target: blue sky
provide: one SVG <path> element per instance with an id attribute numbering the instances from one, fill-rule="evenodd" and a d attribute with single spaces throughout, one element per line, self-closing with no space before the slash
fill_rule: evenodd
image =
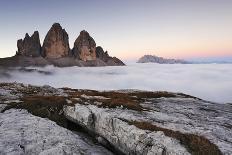
<path id="1" fill-rule="evenodd" d="M 0 1 L 0 18 L 1 24 L 0 35 L 0 57 L 5 57 L 14 55 L 17 49 L 16 46 L 17 39 L 23 38 L 26 33 L 32 34 L 37 29 L 40 33 L 42 43 L 48 30 L 54 22 L 59 22 L 65 28 L 69 35 L 69 39 L 71 48 L 80 31 L 84 29 L 88 31 L 95 40 L 98 46 L 99 44 L 112 55 L 124 59 L 136 59 L 145 54 L 154 54 L 160 56 L 172 58 L 196 58 L 201 57 L 205 58 L 212 57 L 227 57 L 232 56 L 232 0 L 145 0 L 93 0 L 77 1 L 71 0 L 67 1 L 55 0 L 41 0 L 39 1 L 19 0 Z"/>

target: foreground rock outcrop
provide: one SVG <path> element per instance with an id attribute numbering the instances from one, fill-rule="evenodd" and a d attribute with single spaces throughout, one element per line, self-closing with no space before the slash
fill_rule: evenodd
<path id="1" fill-rule="evenodd" d="M 13 116 L 12 112 L 16 113 L 21 116 L 20 111 L 12 109 L 24 109 L 38 117 L 47 118 L 55 122 L 60 126 L 69 129 L 68 124 L 71 122 L 76 125 L 81 126 L 83 130 L 104 146 L 117 154 L 136 154 L 140 155 L 149 154 L 225 154 L 232 154 L 232 135 L 231 131 L 232 125 L 232 104 L 219 104 L 206 101 L 187 95 L 181 93 L 159 92 L 149 92 L 132 90 L 112 91 L 101 92 L 90 90 L 80 90 L 67 88 L 57 89 L 48 86 L 38 87 L 14 83 L 2 83 L 0 86 L 0 108 L 3 113 L 0 116 L 6 115 Z M 32 115 L 29 118 L 25 117 L 19 124 L 24 124 Z M 0 126 L 1 132 L 8 131 Z M 71 129 L 78 129 L 75 125 Z M 58 129 L 58 126 L 53 127 Z M 66 149 L 69 150 L 69 145 Z"/>
<path id="2" fill-rule="evenodd" d="M 54 23 L 48 32 L 44 40 L 42 48 L 41 46 L 39 36 L 39 32 L 35 31 L 31 38 L 27 33 L 24 39 L 18 40 L 17 44 L 18 50 L 15 56 L 7 58 L 0 58 L 0 66 L 5 67 L 16 67 L 37 66 L 41 66 L 52 65 L 60 67 L 78 66 L 82 67 L 83 66 L 119 66 L 126 65 L 122 61 L 115 57 L 110 57 L 107 53 L 106 57 L 97 56 L 96 45 L 94 40 L 87 31 L 81 31 L 74 44 L 74 46 L 71 51 L 69 44 L 69 38 L 68 34 L 65 29 L 63 29 L 59 23 Z"/>
<path id="3" fill-rule="evenodd" d="M 98 95 L 102 95 L 101 99 L 97 96 L 90 96 L 91 93 L 82 92 L 88 95 L 80 95 L 74 107 L 72 106 L 65 106 L 64 112 L 68 119 L 79 124 L 88 130 L 103 138 L 110 143 L 126 154 L 231 154 L 231 142 L 232 138 L 231 127 L 231 120 L 232 116 L 231 111 L 231 105 L 220 105 L 203 101 L 193 97 L 180 94 L 166 93 L 161 93 L 135 92 L 119 92 L 113 95 L 98 93 Z"/>
<path id="4" fill-rule="evenodd" d="M 3 112 L 5 113 L 0 113 L 1 126 L 0 129 L 0 154 L 42 154 L 46 155 L 51 154 L 57 155 L 64 154 L 84 154 L 88 155 L 92 154 L 103 155 L 107 154 L 111 155 L 112 153 L 101 146 L 96 144 L 90 139 L 78 133 L 76 134 L 68 130 L 57 125 L 56 123 L 46 119 L 34 116 L 25 110 L 20 110 L 13 109 Z"/>

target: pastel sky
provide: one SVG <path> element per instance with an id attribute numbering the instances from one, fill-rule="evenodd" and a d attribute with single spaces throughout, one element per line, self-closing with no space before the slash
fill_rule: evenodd
<path id="1" fill-rule="evenodd" d="M 178 58 L 219 57 L 232 57 L 232 0 L 74 0 L 41 0 L 37 1 L 27 0 L 6 0 L 0 2 L 0 57 L 5 57 L 14 55 L 17 49 L 16 45 L 17 39 L 23 38 L 26 33 L 32 34 L 37 29 L 40 33 L 40 38 L 42 43 L 48 30 L 54 22 L 59 22 L 65 28 L 69 35 L 69 40 L 71 48 L 80 31 L 86 29 L 95 40 L 97 45 L 101 45 L 104 49 L 109 51 L 110 55 L 119 57 L 124 60 L 136 59 L 145 54 L 154 54 L 160 56 L 171 58 Z"/>

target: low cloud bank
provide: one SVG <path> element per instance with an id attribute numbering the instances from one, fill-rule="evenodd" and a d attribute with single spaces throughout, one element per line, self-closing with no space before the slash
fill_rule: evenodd
<path id="1" fill-rule="evenodd" d="M 18 69 L 4 70 L 0 69 L 0 82 L 18 82 L 36 85 L 50 85 L 54 87 L 67 87 L 83 89 L 109 90 L 128 89 L 155 90 L 153 91 L 162 90 L 176 92 L 181 92 L 208 100 L 223 103 L 228 102 L 232 103 L 232 77 L 231 79 L 232 71 L 232 64 L 187 64 L 189 65 L 175 64 L 170 65 L 162 64 L 151 64 L 129 64 L 128 66 L 112 67 L 76 67 L 60 68 L 49 66 L 42 68 L 38 68 L 32 67 L 24 69 Z"/>

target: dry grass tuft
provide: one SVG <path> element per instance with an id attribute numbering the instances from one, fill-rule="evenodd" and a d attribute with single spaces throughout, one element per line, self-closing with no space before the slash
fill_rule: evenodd
<path id="1" fill-rule="evenodd" d="M 178 131 L 175 131 L 156 126 L 148 122 L 142 122 L 135 121 L 131 122 L 127 122 L 131 125 L 133 125 L 140 129 L 154 131 L 163 131 L 166 136 L 174 138 L 180 141 L 180 143 L 186 147 L 191 154 L 196 155 L 222 155 L 221 151 L 219 150 L 217 146 L 209 141 L 209 140 L 202 136 L 192 134 L 182 133 Z"/>
<path id="2" fill-rule="evenodd" d="M 176 96 L 175 94 L 164 91 L 158 91 L 156 92 L 139 92 L 129 93 L 129 95 L 133 96 L 137 96 L 139 98 L 159 98 L 164 97 L 168 98 L 172 97 L 176 97 Z"/>
<path id="3" fill-rule="evenodd" d="M 81 98 L 82 102 L 79 101 L 78 103 L 83 104 L 86 102 L 87 102 L 90 104 L 94 104 L 94 100 L 95 101 L 103 103 L 100 105 L 96 105 L 99 107 L 107 108 L 111 108 L 122 107 L 123 109 L 127 109 L 139 111 L 145 110 L 139 103 L 136 99 L 132 97 L 128 94 L 124 93 L 112 92 L 102 92 L 92 91 L 88 90 L 90 91 L 81 91 L 69 92 L 69 98 Z M 84 94 L 88 96 L 101 96 L 110 99 L 101 99 L 97 98 L 87 99 L 80 96 Z"/>
<path id="4" fill-rule="evenodd" d="M 26 96 L 28 97 L 24 97 L 20 100 L 24 101 L 22 103 L 14 104 L 10 104 L 5 110 L 13 108 L 21 109 L 25 109 L 27 110 L 34 115 L 41 117 L 50 119 L 50 120 L 54 121 L 59 125 L 64 126 L 64 125 L 66 121 L 65 117 L 61 116 L 63 115 L 63 106 L 66 105 L 67 105 L 66 98 L 61 96 Z"/>
<path id="5" fill-rule="evenodd" d="M 172 93 L 164 92 L 142 92 L 124 93 L 112 91 L 100 92 L 92 90 L 77 90 L 73 89 L 63 88 L 69 95 L 70 98 L 81 98 L 83 102 L 77 102 L 81 104 L 87 102 L 90 104 L 91 104 L 95 101 L 97 101 L 102 103 L 103 104 L 97 106 L 100 107 L 105 107 L 112 108 L 121 107 L 132 110 L 141 111 L 145 110 L 149 110 L 150 109 L 146 109 L 141 106 L 140 103 L 148 98 L 154 98 L 167 97 L 165 98 L 172 97 L 176 97 L 176 95 Z M 85 99 L 80 96 L 84 94 L 88 96 L 102 96 L 110 99 L 105 100 L 103 99 Z"/>

